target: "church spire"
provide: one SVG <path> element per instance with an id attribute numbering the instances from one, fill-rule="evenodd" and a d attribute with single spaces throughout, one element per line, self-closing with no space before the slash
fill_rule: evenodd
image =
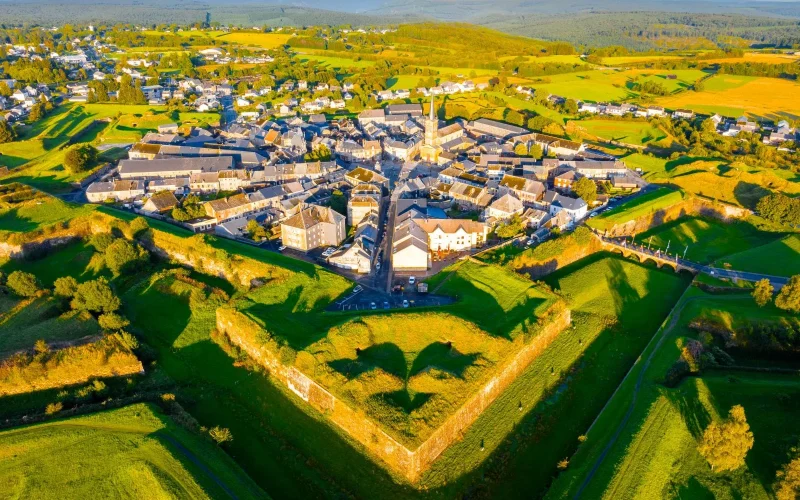
<path id="1" fill-rule="evenodd" d="M 434 120 L 435 119 L 434 110 L 434 97 L 435 96 L 431 95 L 431 101 L 429 117 L 430 120 Z"/>

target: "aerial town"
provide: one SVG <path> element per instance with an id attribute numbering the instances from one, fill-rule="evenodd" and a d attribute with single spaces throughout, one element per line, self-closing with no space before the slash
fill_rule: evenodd
<path id="1" fill-rule="evenodd" d="M 45 0 L 0 6 L 0 327 L 0 498 L 638 498 L 799 498 L 800 492 L 800 102 L 800 13 L 795 2 L 752 2 L 677 13 L 648 0 L 635 12 L 602 1 L 589 12 L 570 5 L 442 2 L 347 5 L 182 4 L 178 7 L 122 0 L 64 5 Z"/>

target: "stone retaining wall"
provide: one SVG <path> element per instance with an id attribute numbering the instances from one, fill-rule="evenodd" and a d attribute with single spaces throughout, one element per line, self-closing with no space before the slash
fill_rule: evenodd
<path id="1" fill-rule="evenodd" d="M 231 341 L 268 370 L 270 374 L 303 400 L 319 411 L 361 445 L 411 482 L 416 482 L 443 451 L 460 439 L 464 432 L 503 392 L 558 336 L 570 324 L 571 315 L 569 310 L 559 305 L 537 335 L 514 356 L 504 362 L 495 375 L 438 428 L 433 434 L 413 452 L 384 431 L 362 411 L 340 400 L 316 382 L 294 367 L 284 365 L 278 358 L 273 346 L 259 344 L 255 339 L 261 327 L 243 314 L 231 308 L 220 308 L 217 312 L 217 329 L 226 334 Z"/>

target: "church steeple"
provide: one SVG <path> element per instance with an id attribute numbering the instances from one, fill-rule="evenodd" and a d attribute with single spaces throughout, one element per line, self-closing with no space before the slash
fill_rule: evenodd
<path id="1" fill-rule="evenodd" d="M 434 103 L 434 95 L 431 95 L 431 102 L 430 107 L 429 118 L 430 120 L 434 120 L 435 119 L 434 108 L 435 110 Z"/>

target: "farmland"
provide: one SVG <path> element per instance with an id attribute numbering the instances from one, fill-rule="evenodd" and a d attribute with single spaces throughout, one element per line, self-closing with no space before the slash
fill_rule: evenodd
<path id="1" fill-rule="evenodd" d="M 105 498 L 177 497 L 216 498 L 226 495 L 235 495 L 248 498 L 267 497 L 224 453 L 216 449 L 212 443 L 199 438 L 178 426 L 152 406 L 139 404 L 115 410 L 8 430 L 0 432 L 0 448 L 4 457 L 0 465 L 0 489 L 12 497 L 52 498 L 101 496 Z"/>
<path id="2" fill-rule="evenodd" d="M 669 147 L 671 142 L 666 133 L 650 124 L 646 121 L 631 121 L 594 119 L 596 120 L 584 120 L 569 122 L 584 130 L 590 135 L 599 137 L 608 140 L 641 146 L 646 145 L 653 145 L 659 147 Z"/>

